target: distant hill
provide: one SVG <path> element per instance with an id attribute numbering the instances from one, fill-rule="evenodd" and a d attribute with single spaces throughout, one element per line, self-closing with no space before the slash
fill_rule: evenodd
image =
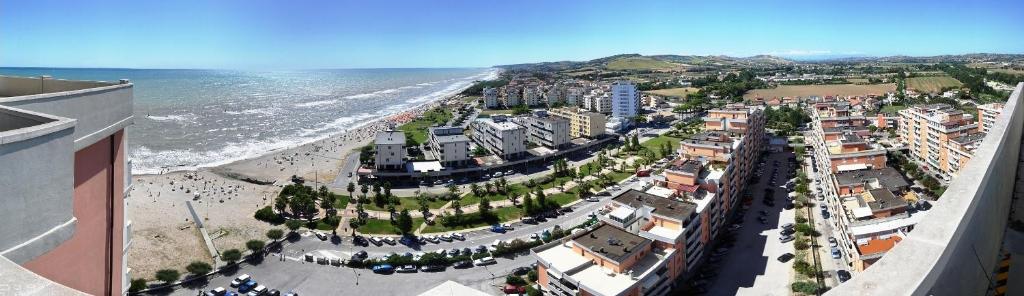
<path id="1" fill-rule="evenodd" d="M 638 54 L 621 54 L 585 61 L 566 61 L 503 65 L 495 66 L 507 69 L 527 69 L 553 71 L 559 71 L 589 68 L 609 70 L 648 70 L 681 69 L 693 66 L 753 65 L 757 64 L 764 65 L 786 65 L 796 63 L 784 58 L 767 55 L 760 55 L 748 57 L 713 56 L 665 55 L 657 55 L 645 56 Z"/>

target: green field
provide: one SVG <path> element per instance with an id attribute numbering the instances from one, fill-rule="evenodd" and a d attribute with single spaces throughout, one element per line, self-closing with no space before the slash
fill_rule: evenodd
<path id="1" fill-rule="evenodd" d="M 908 106 L 902 105 L 886 105 L 881 108 L 880 112 L 882 113 L 891 114 L 895 114 L 899 111 L 908 108 Z"/>
<path id="2" fill-rule="evenodd" d="M 390 220 L 384 219 L 367 219 L 367 223 L 361 226 L 357 229 L 360 233 L 365 234 L 400 234 L 399 230 L 395 226 L 391 224 Z M 424 223 L 424 218 L 413 218 L 413 229 L 417 229 L 420 225 Z"/>
<path id="3" fill-rule="evenodd" d="M 489 222 L 482 221 L 475 223 L 462 225 L 455 227 L 446 227 L 439 222 L 426 226 L 421 233 L 432 233 L 443 232 L 466 229 L 481 227 L 489 225 L 491 224 Z M 521 218 L 522 216 L 522 209 L 515 207 L 501 207 L 503 208 L 492 209 L 493 213 L 498 217 L 499 221 L 509 221 Z"/>
<path id="4" fill-rule="evenodd" d="M 402 125 L 399 129 L 403 131 L 407 136 L 418 143 L 425 143 L 427 140 L 427 129 L 432 126 L 444 124 L 453 117 L 452 113 L 450 111 L 441 109 L 435 109 L 424 113 L 421 117 Z"/>
<path id="5" fill-rule="evenodd" d="M 646 91 L 648 93 L 663 96 L 677 97 L 684 98 L 689 94 L 696 93 L 700 89 L 691 87 L 684 87 L 682 88 L 675 88 Z"/>
<path id="6" fill-rule="evenodd" d="M 608 62 L 606 68 L 610 70 L 653 70 L 666 69 L 678 67 L 678 65 L 645 57 L 630 57 L 626 58 L 621 58 Z"/>
<path id="7" fill-rule="evenodd" d="M 396 210 L 400 211 L 404 209 L 407 209 L 411 211 L 419 211 L 419 203 L 416 197 L 395 197 L 399 200 L 399 204 L 395 206 Z M 363 205 L 366 210 L 387 211 L 387 204 L 383 207 L 378 207 L 372 202 L 373 198 L 371 192 L 369 195 L 370 202 Z M 435 201 L 428 202 L 428 207 L 432 209 L 437 209 L 447 203 L 446 201 L 439 199 L 435 199 Z"/>
<path id="8" fill-rule="evenodd" d="M 891 82 L 887 84 L 858 85 L 852 84 L 812 85 L 781 85 L 772 89 L 757 89 L 749 91 L 744 95 L 744 99 L 763 98 L 769 99 L 776 97 L 801 97 L 818 96 L 822 97 L 831 95 L 836 96 L 869 95 L 881 95 L 888 92 L 894 92 L 897 86 Z"/>
<path id="9" fill-rule="evenodd" d="M 950 87 L 959 87 L 963 84 L 952 77 L 944 76 L 932 76 L 928 77 L 914 77 L 906 79 L 908 89 L 913 89 L 921 92 L 934 93 L 941 92 L 943 88 Z"/>
<path id="10" fill-rule="evenodd" d="M 660 151 L 660 147 L 667 142 L 671 145 L 673 150 L 679 149 L 681 138 L 672 137 L 664 135 L 660 136 L 641 143 L 641 145 L 651 151 L 655 152 Z"/>

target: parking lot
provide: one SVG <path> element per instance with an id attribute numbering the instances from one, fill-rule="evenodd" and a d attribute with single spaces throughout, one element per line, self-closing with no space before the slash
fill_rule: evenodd
<path id="1" fill-rule="evenodd" d="M 702 268 L 706 273 L 716 275 L 708 279 L 707 295 L 789 295 L 793 260 L 779 261 L 781 255 L 794 253 L 793 242 L 779 242 L 781 226 L 788 223 L 794 223 L 794 210 L 785 208 L 788 203 L 787 196 L 788 191 L 784 186 L 795 166 L 787 160 L 793 153 L 769 153 L 763 166 L 757 182 L 748 186 L 752 199 L 749 203 L 749 208 L 743 212 L 741 228 L 725 233 L 722 238 L 728 248 L 730 239 L 732 247 L 716 263 L 712 258 Z M 765 188 L 773 188 L 774 206 L 766 205 L 764 201 Z M 770 182 L 773 175 L 775 161 L 778 161 L 774 182 Z M 710 247 L 711 252 L 719 251 L 722 245 Z"/>

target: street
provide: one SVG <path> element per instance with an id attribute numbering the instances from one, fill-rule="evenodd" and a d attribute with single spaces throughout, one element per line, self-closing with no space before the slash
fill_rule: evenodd
<path id="1" fill-rule="evenodd" d="M 763 173 L 756 184 L 750 185 L 749 190 L 754 198 L 743 218 L 742 228 L 735 232 L 735 245 L 720 263 L 720 267 L 714 270 L 719 275 L 712 279 L 707 295 L 789 295 L 793 260 L 783 263 L 776 259 L 784 253 L 794 253 L 793 242 L 782 243 L 778 240 L 780 236 L 780 225 L 794 222 L 794 210 L 785 210 L 787 190 L 779 185 L 785 184 L 787 173 L 794 169 L 787 160 L 792 153 L 769 153 L 763 166 Z M 764 189 L 774 185 L 775 207 L 768 207 L 761 202 Z M 779 169 L 774 184 L 769 184 L 773 160 L 779 160 Z M 767 224 L 762 224 L 757 218 L 762 210 L 767 211 Z M 712 251 L 718 247 L 711 247 Z"/>

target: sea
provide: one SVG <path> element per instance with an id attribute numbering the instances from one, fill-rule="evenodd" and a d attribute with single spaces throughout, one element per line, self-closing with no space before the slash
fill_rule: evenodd
<path id="1" fill-rule="evenodd" d="M 259 156 L 274 150 L 288 148 L 323 139 L 370 122 L 462 91 L 476 81 L 496 78 L 498 70 L 493 68 L 411 69 L 353 69 L 276 71 L 145 69 L 4 68 L 0 68 L 0 75 L 21 76 L 49 75 L 56 79 L 115 81 L 124 78 L 134 83 L 134 124 L 127 129 L 129 154 L 132 159 L 133 173 L 142 174 L 210 167 Z"/>

